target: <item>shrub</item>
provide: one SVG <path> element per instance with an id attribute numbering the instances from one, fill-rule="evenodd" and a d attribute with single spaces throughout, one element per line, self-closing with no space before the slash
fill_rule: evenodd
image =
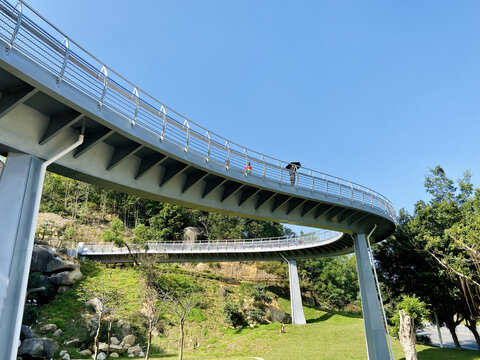
<path id="1" fill-rule="evenodd" d="M 266 322 L 266 318 L 265 320 L 266 314 L 262 309 L 258 308 L 254 308 L 249 310 L 248 315 L 252 322 L 260 324 L 265 324 Z"/>
<path id="2" fill-rule="evenodd" d="M 236 328 L 239 327 L 243 327 L 246 323 L 243 312 L 242 312 L 238 309 L 237 305 L 231 302 L 227 302 L 224 307 L 224 315 L 225 321 L 229 324 L 230 324 Z"/>
<path id="3" fill-rule="evenodd" d="M 261 285 L 255 285 L 252 290 L 251 294 L 256 302 L 265 301 L 263 302 L 269 303 L 273 300 L 271 296 L 267 291 L 265 286 Z"/>

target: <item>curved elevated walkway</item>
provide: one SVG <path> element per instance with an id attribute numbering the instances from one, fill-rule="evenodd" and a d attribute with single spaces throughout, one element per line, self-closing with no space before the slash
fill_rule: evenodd
<path id="1" fill-rule="evenodd" d="M 0 153 L 17 152 L 29 154 L 45 159 L 75 141 L 80 131 L 86 135 L 83 144 L 70 155 L 64 157 L 51 166 L 50 170 L 69 177 L 140 196 L 205 210 L 334 230 L 350 234 L 367 232 L 377 223 L 374 240 L 382 240 L 395 229 L 395 213 L 392 205 L 385 197 L 363 186 L 302 167 L 296 174 L 295 184 L 291 186 L 289 172 L 285 167 L 288 163 L 240 146 L 200 126 L 144 93 L 66 37 L 60 31 L 31 12 L 20 17 L 18 11 L 2 0 L 0 4 L 0 19 L 2 26 L 0 41 L 10 52 L 0 52 L 0 87 L 2 95 L 0 99 Z M 331 251 L 353 251 L 353 243 L 346 240 Z M 242 171 L 248 161 L 252 164 L 253 174 L 246 177 Z"/>
<path id="2" fill-rule="evenodd" d="M 300 294 L 295 259 L 301 256 L 326 256 L 356 251 L 369 358 L 382 360 L 388 357 L 385 333 L 368 255 L 366 234 L 375 229 L 371 241 L 380 241 L 392 234 L 396 225 L 395 211 L 388 199 L 370 189 L 343 179 L 303 167 L 292 175 L 286 168 L 288 163 L 241 146 L 202 127 L 141 90 L 81 47 L 22 1 L 15 7 L 5 0 L 0 0 L 0 45 L 6 49 L 0 52 L 0 152 L 8 158 L 0 179 L 0 217 L 4 222 L 2 250 L 0 254 L 0 346 L 11 360 L 16 358 L 16 345 L 20 329 L 39 204 L 46 167 L 62 175 L 108 188 L 152 199 L 204 210 L 279 222 L 334 230 L 344 234 L 313 246 L 296 246 L 269 251 L 228 251 L 229 257 L 261 255 L 273 257 L 287 253 L 295 258 L 288 259 L 291 281 L 293 285 L 292 298 Z M 183 249 L 170 257 L 187 258 L 193 252 Z M 242 170 L 250 162 L 254 173 L 246 176 Z M 197 257 L 214 254 L 195 250 Z M 302 307 L 298 297 L 291 302 Z"/>
<path id="3" fill-rule="evenodd" d="M 179 241 L 170 241 L 151 243 L 147 243 L 145 247 L 141 248 L 130 245 L 130 251 L 134 254 L 139 256 L 156 254 L 167 255 L 162 261 L 171 262 L 248 261 L 265 261 L 293 259 L 295 260 L 322 257 L 328 252 L 330 257 L 331 250 L 325 250 L 331 244 L 337 243 L 342 237 L 349 236 L 342 233 L 331 231 L 324 231 L 312 235 L 291 237 L 225 240 L 202 240 L 191 243 Z M 124 247 L 119 248 L 110 243 L 80 243 L 77 248 L 77 256 L 90 258 L 106 263 L 133 262 L 128 249 Z"/>

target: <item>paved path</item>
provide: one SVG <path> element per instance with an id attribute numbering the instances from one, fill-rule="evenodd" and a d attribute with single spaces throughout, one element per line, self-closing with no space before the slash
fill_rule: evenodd
<path id="1" fill-rule="evenodd" d="M 467 327 L 463 325 L 459 325 L 456 329 L 456 333 L 460 343 L 463 349 L 478 350 L 476 342 L 473 335 Z M 425 329 L 416 332 L 419 335 L 425 335 L 429 336 L 434 346 L 440 346 L 440 343 L 436 326 L 434 325 L 428 324 Z M 441 333 L 444 347 L 455 348 L 454 343 L 449 331 L 446 327 L 441 327 Z M 480 327 L 477 327 L 477 328 L 480 333 Z"/>

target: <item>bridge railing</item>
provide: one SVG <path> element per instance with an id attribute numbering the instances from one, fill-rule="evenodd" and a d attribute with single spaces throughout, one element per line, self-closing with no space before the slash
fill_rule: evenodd
<path id="1" fill-rule="evenodd" d="M 292 185 L 289 170 L 285 167 L 290 163 L 266 155 L 233 142 L 209 130 L 187 118 L 153 97 L 109 67 L 82 47 L 53 25 L 27 4 L 21 0 L 15 8 L 5 0 L 0 0 L 0 38 L 6 45 L 7 54 L 14 48 L 53 74 L 57 79 L 58 87 L 65 81 L 98 102 L 98 108 L 107 107 L 130 122 L 132 127 L 139 126 L 154 134 L 160 142 L 167 140 L 177 145 L 185 151 L 189 151 L 199 156 L 207 162 L 212 161 L 223 165 L 228 169 L 234 168 L 242 169 L 250 162 L 252 166 L 254 176 L 272 180 L 285 185 L 309 190 L 315 193 L 338 196 L 338 198 L 378 209 L 397 222 L 394 208 L 390 201 L 380 194 L 366 187 L 341 178 L 303 167 L 297 171 Z"/>
<path id="2" fill-rule="evenodd" d="M 199 240 L 195 242 L 174 241 L 150 242 L 144 245 L 140 246 L 129 245 L 131 253 L 171 253 L 194 252 L 205 253 L 228 252 L 244 252 L 275 251 L 306 247 L 327 243 L 340 237 L 343 233 L 332 231 L 323 231 L 315 234 L 298 237 L 282 237 L 247 239 L 219 240 Z M 117 254 L 128 254 L 129 250 L 125 247 L 120 248 L 111 243 L 79 243 L 77 250 L 80 255 Z"/>

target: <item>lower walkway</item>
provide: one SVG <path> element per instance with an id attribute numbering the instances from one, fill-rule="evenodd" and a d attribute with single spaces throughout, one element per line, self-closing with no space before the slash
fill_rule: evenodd
<path id="1" fill-rule="evenodd" d="M 463 350 L 464 349 L 473 350 L 479 350 L 476 342 L 474 337 L 472 333 L 467 327 L 463 325 L 459 325 L 456 329 L 456 333 Z M 417 335 L 425 335 L 430 337 L 433 346 L 437 346 L 440 347 L 440 341 L 436 325 L 432 324 L 427 324 L 425 328 L 422 330 L 417 331 Z M 443 343 L 443 347 L 450 348 L 455 348 L 454 342 L 449 330 L 445 327 L 441 327 L 440 329 Z M 477 329 L 480 333 L 480 325 Z"/>

